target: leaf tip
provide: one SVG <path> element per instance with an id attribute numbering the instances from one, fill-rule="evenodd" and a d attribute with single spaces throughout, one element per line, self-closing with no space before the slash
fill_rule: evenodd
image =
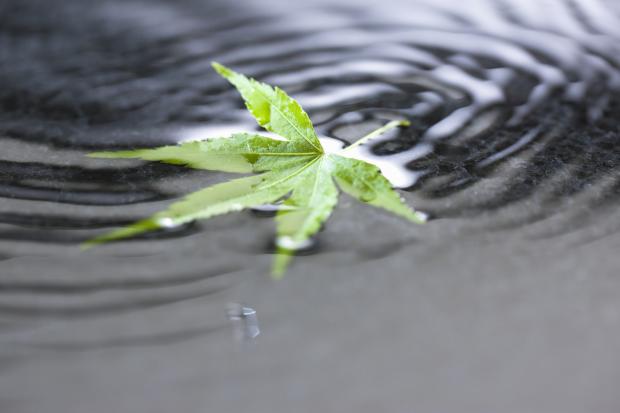
<path id="1" fill-rule="evenodd" d="M 271 273 L 271 277 L 275 280 L 279 280 L 283 278 L 290 263 L 292 259 L 292 251 L 283 249 L 278 249 L 273 262 Z"/>
<path id="2" fill-rule="evenodd" d="M 290 237 L 285 236 L 281 236 L 276 239 L 276 250 L 273 262 L 271 275 L 273 279 L 277 280 L 283 278 L 297 250 L 299 250 L 299 246 L 304 243 L 294 242 Z"/>
<path id="3" fill-rule="evenodd" d="M 418 224 L 424 224 L 428 222 L 430 217 L 427 213 L 415 210 L 414 209 L 413 214 L 411 220 L 414 222 Z"/>
<path id="4" fill-rule="evenodd" d="M 230 69 L 223 65 L 215 61 L 212 61 L 211 64 L 212 68 L 219 74 L 223 77 L 227 77 L 231 75 L 232 71 Z"/>
<path id="5" fill-rule="evenodd" d="M 100 244 L 100 242 L 95 239 L 91 239 L 80 244 L 79 247 L 80 251 L 84 252 L 89 250 Z"/>
<path id="6" fill-rule="evenodd" d="M 86 154 L 86 156 L 91 158 L 114 159 L 133 158 L 137 157 L 140 152 L 138 149 L 134 151 L 130 150 L 128 151 L 106 151 L 94 152 Z"/>
<path id="7" fill-rule="evenodd" d="M 84 156 L 91 158 L 109 158 L 111 153 L 112 152 L 90 152 L 92 153 L 88 153 Z"/>

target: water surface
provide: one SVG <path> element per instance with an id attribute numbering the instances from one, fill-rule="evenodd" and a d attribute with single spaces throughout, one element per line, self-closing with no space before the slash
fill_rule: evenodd
<path id="1" fill-rule="evenodd" d="M 0 6 L 0 405 L 5 412 L 214 411 L 449 411 L 617 412 L 619 285 L 617 279 L 619 156 L 620 20 L 615 3 L 597 0 L 499 1 L 317 1 L 295 4 L 279 1 L 56 1 L 4 1 Z M 281 87 L 303 103 L 321 135 L 349 143 L 392 119 L 411 119 L 412 127 L 391 133 L 361 148 L 357 156 L 377 164 L 411 204 L 429 213 L 433 221 L 418 228 L 344 198 L 314 246 L 296 260 L 285 280 L 274 284 L 267 275 L 273 248 L 273 222 L 259 213 L 235 214 L 80 253 L 78 243 L 161 209 L 176 197 L 230 176 L 166 165 L 85 158 L 88 151 L 152 146 L 257 129 L 235 92 L 210 69 L 213 60 Z M 228 320 L 230 307 L 255 309 L 261 332 L 248 346 L 238 319 Z"/>

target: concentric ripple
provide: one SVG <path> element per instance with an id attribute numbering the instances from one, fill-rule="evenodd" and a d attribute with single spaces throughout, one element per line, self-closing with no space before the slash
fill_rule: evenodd
<path id="1" fill-rule="evenodd" d="M 191 237 L 222 236 L 240 223 L 225 219 L 209 225 L 209 235 L 197 225 L 168 231 L 108 249 L 89 258 L 75 251 L 77 244 L 104 229 L 122 225 L 161 208 L 169 199 L 222 177 L 170 166 L 126 161 L 113 162 L 83 157 L 90 150 L 150 146 L 256 128 L 234 91 L 213 73 L 209 64 L 215 60 L 288 90 L 306 108 L 322 136 L 349 141 L 392 119 L 411 119 L 413 127 L 391 133 L 359 149 L 355 156 L 377 163 L 396 187 L 410 190 L 417 203 L 437 218 L 492 216 L 484 225 L 499 231 L 545 220 L 555 222 L 527 234 L 534 237 L 555 236 L 588 224 L 593 208 L 607 208 L 619 194 L 618 92 L 620 88 L 620 17 L 611 5 L 600 0 L 502 0 L 342 2 L 336 7 L 326 0 L 295 5 L 278 1 L 248 1 L 241 7 L 222 2 L 167 2 L 107 1 L 90 4 L 70 0 L 46 17 L 39 14 L 46 1 L 3 1 L 0 25 L 0 260 L 0 313 L 12 318 L 87 316 L 179 302 L 211 293 L 211 287 L 197 287 L 213 276 L 247 268 L 247 262 L 224 265 L 226 245 L 205 252 L 195 248 Z M 181 251 L 187 252 L 190 271 L 171 290 L 167 282 L 181 273 L 165 258 Z M 263 253 L 268 242 L 257 238 L 236 249 L 250 256 Z M 216 271 L 198 276 L 205 255 L 220 257 Z M 248 214 L 242 218 L 246 225 L 256 225 L 269 235 L 268 223 Z M 66 297 L 85 290 L 100 296 L 100 301 Z M 94 265 L 108 265 L 107 270 L 90 271 Z M 108 273 L 118 274 L 115 282 L 105 278 Z M 148 265 L 136 275 L 135 265 Z M 42 273 L 37 260 L 50 270 Z"/>

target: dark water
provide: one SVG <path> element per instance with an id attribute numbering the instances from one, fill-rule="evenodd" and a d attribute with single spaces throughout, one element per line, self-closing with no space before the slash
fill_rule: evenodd
<path id="1" fill-rule="evenodd" d="M 620 401 L 613 391 L 620 376 L 612 345 L 620 343 L 617 271 L 619 168 L 620 15 L 612 1 L 319 1 L 294 4 L 282 1 L 4 1 L 0 2 L 0 402 L 2 412 L 205 411 L 369 411 L 519 411 L 617 411 Z M 234 91 L 209 68 L 213 59 L 285 89 L 306 107 L 320 135 L 350 142 L 391 119 L 410 118 L 413 127 L 391 133 L 360 150 L 358 156 L 376 163 L 410 201 L 435 219 L 420 229 L 344 200 L 313 248 L 296 262 L 286 280 L 274 285 L 267 277 L 273 232 L 270 220 L 251 213 L 223 217 L 83 253 L 78 243 L 163 208 L 171 199 L 226 177 L 167 165 L 85 158 L 88 151 L 151 146 L 256 128 Z M 266 312 L 261 345 L 245 342 L 243 316 L 226 319 L 229 306 Z M 388 376 L 386 391 L 367 375 L 371 370 Z M 404 364 L 385 359 L 384 347 Z"/>

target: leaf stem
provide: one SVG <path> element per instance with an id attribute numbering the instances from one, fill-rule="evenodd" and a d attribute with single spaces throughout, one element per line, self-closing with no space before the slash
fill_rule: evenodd
<path id="1" fill-rule="evenodd" d="M 358 140 L 349 146 L 342 150 L 342 152 L 346 152 L 363 144 L 364 144 L 372 139 L 381 135 L 392 129 L 399 127 L 405 127 L 410 126 L 410 122 L 406 120 L 396 120 L 390 122 L 383 126 L 377 129 Z"/>

